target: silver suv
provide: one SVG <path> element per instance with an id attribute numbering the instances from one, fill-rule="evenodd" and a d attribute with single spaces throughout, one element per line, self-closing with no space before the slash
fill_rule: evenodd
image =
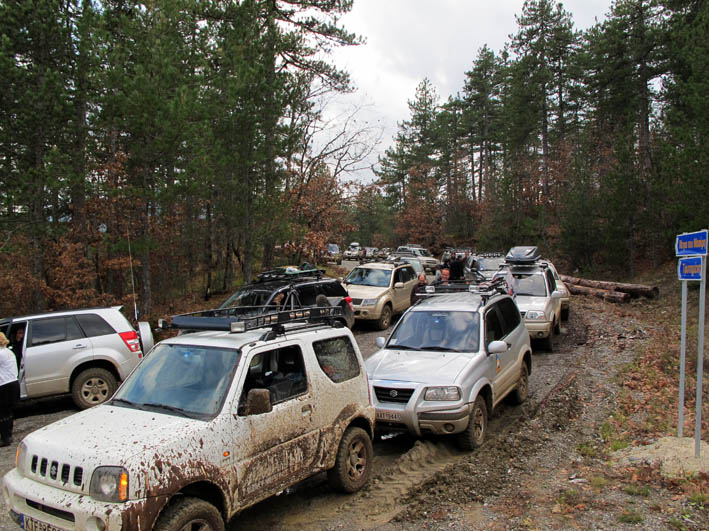
<path id="1" fill-rule="evenodd" d="M 148 323 L 139 323 L 140 336 L 120 311 L 121 306 L 55 312 L 1 319 L 0 330 L 9 338 L 18 363 L 21 399 L 36 398 L 53 395 L 71 393 L 77 408 L 84 409 L 97 405 L 109 399 L 118 387 L 118 383 L 126 377 L 153 345 L 153 337 Z"/>
<path id="2" fill-rule="evenodd" d="M 517 403 L 526 400 L 532 359 L 529 336 L 514 302 L 497 284 L 487 289 L 476 286 L 465 286 L 467 292 L 449 293 L 439 291 L 462 289 L 458 287 L 429 286 L 429 297 L 412 307 L 405 313 L 388 339 L 381 337 L 376 342 L 382 348 L 365 362 L 370 382 L 378 431 L 407 431 L 419 437 L 427 433 L 456 435 L 458 444 L 467 451 L 480 446 L 485 438 L 488 419 L 496 405 L 508 394 L 512 394 Z"/>

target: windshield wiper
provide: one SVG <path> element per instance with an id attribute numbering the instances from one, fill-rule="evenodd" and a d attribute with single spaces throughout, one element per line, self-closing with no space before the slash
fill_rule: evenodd
<path id="1" fill-rule="evenodd" d="M 387 346 L 394 349 L 405 350 L 417 350 L 415 351 L 422 350 L 418 347 L 417 347 L 406 345 L 389 345 Z"/>
<path id="2" fill-rule="evenodd" d="M 445 351 L 460 352 L 460 350 L 458 349 L 452 348 L 436 345 L 433 345 L 429 346 L 422 347 L 418 350 L 426 350 L 441 351 Z"/>
<path id="3" fill-rule="evenodd" d="M 143 403 L 142 406 L 159 409 L 161 409 L 179 414 L 180 415 L 187 418 L 199 418 L 196 414 L 188 412 L 182 408 L 174 406 L 164 404 L 152 403 Z"/>
<path id="4" fill-rule="evenodd" d="M 106 405 L 121 404 L 122 404 L 130 406 L 138 409 L 142 409 L 141 404 L 138 404 L 129 400 L 124 399 L 120 398 L 114 398 L 106 403 L 108 404 Z"/>

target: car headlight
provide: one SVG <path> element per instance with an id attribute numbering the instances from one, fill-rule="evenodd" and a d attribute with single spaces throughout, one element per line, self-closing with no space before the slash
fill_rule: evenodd
<path id="1" fill-rule="evenodd" d="M 525 315 L 525 319 L 532 320 L 546 320 L 546 316 L 544 312 L 542 311 L 528 311 Z"/>
<path id="2" fill-rule="evenodd" d="M 361 303 L 362 306 L 375 306 L 377 303 L 377 299 L 375 298 L 371 298 L 367 299 L 363 299 Z"/>
<path id="3" fill-rule="evenodd" d="M 454 401 L 460 399 L 460 388 L 453 386 L 448 386 L 444 387 L 430 387 L 426 390 L 424 398 L 425 400 L 438 401 Z"/>
<path id="4" fill-rule="evenodd" d="M 96 468 L 93 473 L 90 484 L 89 495 L 97 501 L 116 502 L 125 502 L 128 498 L 128 474 L 125 468 L 116 466 L 102 466 Z"/>
<path id="5" fill-rule="evenodd" d="M 16 467 L 20 473 L 24 476 L 26 475 L 25 464 L 27 452 L 27 447 L 25 443 L 21 442 L 18 446 L 16 453 L 16 459 L 15 461 Z"/>

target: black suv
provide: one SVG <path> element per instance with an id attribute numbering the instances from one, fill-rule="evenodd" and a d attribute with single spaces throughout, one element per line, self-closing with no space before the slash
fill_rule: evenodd
<path id="1" fill-rule="evenodd" d="M 338 306 L 342 308 L 342 322 L 351 329 L 355 321 L 352 305 L 352 300 L 345 289 L 338 280 L 324 276 L 324 270 L 302 266 L 298 268 L 294 267 L 279 268 L 261 273 L 256 281 L 242 287 L 220 305 L 220 308 L 257 308 L 259 312 L 294 309 L 310 306 Z"/>

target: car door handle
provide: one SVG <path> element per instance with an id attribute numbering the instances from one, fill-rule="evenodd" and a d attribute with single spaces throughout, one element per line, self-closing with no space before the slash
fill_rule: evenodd
<path id="1" fill-rule="evenodd" d="M 87 348 L 88 347 L 84 344 L 76 344 L 73 348 L 74 350 L 78 350 Z"/>
<path id="2" fill-rule="evenodd" d="M 311 414 L 312 414 L 312 405 L 308 404 L 302 407 L 302 413 L 303 417 L 307 416 Z"/>

